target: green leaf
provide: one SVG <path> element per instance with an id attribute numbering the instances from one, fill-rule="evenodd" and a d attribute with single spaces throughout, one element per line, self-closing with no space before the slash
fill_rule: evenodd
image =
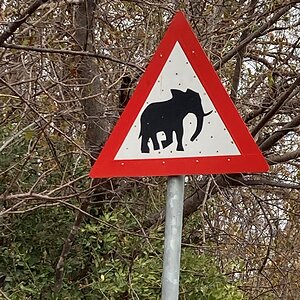
<path id="1" fill-rule="evenodd" d="M 34 136 L 34 131 L 29 129 L 25 131 L 24 134 L 24 138 L 26 141 L 30 141 Z"/>

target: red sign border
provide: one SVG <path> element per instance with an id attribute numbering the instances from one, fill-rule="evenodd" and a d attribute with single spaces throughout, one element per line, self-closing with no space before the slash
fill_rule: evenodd
<path id="1" fill-rule="evenodd" d="M 252 137 L 229 96 L 210 62 L 199 43 L 190 26 L 182 12 L 177 12 L 165 34 L 159 46 L 147 68 L 140 80 L 130 100 L 90 172 L 90 177 L 95 178 L 122 177 L 163 176 L 193 174 L 212 174 L 266 172 L 270 168 Z M 142 107 L 153 87 L 171 52 L 177 41 L 179 43 L 199 79 L 206 91 L 241 154 L 239 155 L 181 158 L 116 160 L 114 159 Z"/>

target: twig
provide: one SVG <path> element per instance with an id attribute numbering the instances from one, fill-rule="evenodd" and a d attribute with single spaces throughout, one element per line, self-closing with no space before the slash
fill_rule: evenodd
<path id="1" fill-rule="evenodd" d="M 0 288 L 0 293 L 6 300 L 10 300 L 10 299 Z"/>
<path id="2" fill-rule="evenodd" d="M 0 212 L 0 217 L 10 212 L 11 211 L 12 211 L 21 205 L 28 200 L 26 199 L 24 199 L 14 205 L 7 209 L 2 212 Z"/>
<path id="3" fill-rule="evenodd" d="M 36 126 L 39 123 L 40 119 L 38 119 L 27 126 L 23 128 L 4 142 L 0 148 L 0 153 L 16 138 L 18 137 L 27 130 L 31 128 L 32 127 L 33 127 L 32 130 L 33 130 L 36 128 L 32 126 Z"/>
<path id="4" fill-rule="evenodd" d="M 55 281 L 54 290 L 56 293 L 59 292 L 62 286 L 63 279 L 64 273 L 65 260 L 67 256 L 69 253 L 79 229 L 85 215 L 85 211 L 89 205 L 89 201 L 86 199 L 81 205 L 80 211 L 78 211 L 75 221 L 63 246 L 59 259 L 56 266 L 55 273 Z"/>
<path id="5" fill-rule="evenodd" d="M 92 155 L 79 145 L 61 130 L 55 126 L 51 123 L 48 122 L 46 118 L 37 111 L 20 93 L 10 84 L 0 77 L 0 82 L 2 83 L 10 89 L 15 95 L 19 97 L 19 99 L 23 101 L 37 116 L 47 123 L 49 123 L 49 126 L 59 133 L 63 136 L 64 136 L 66 140 L 67 140 L 72 144 L 74 145 L 89 157 L 89 158 L 94 159 L 95 159 Z"/>
<path id="6" fill-rule="evenodd" d="M 263 270 L 267 263 L 268 259 L 270 259 L 270 255 L 272 242 L 274 237 L 274 234 L 273 227 L 264 208 L 262 204 L 263 200 L 255 194 L 256 193 L 251 192 L 254 197 L 255 197 L 260 208 L 264 216 L 269 227 L 269 231 L 270 235 L 266 253 L 262 263 L 258 271 L 258 274 L 261 274 Z"/>
<path id="7" fill-rule="evenodd" d="M 204 219 L 204 214 L 206 202 L 208 198 L 209 194 L 210 187 L 213 180 L 213 176 L 211 176 L 208 181 L 208 184 L 207 182 L 204 198 L 201 207 L 200 211 L 202 226 L 203 226 L 202 235 L 202 241 L 204 245 L 206 241 L 205 231 L 204 228 L 205 228 Z"/>

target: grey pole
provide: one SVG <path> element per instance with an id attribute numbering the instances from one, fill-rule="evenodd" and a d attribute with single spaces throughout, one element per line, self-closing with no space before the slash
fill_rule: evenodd
<path id="1" fill-rule="evenodd" d="M 162 300 L 178 300 L 179 290 L 179 280 L 180 266 L 181 246 L 182 228 L 183 210 L 184 188 L 184 176 L 173 176 L 168 178 L 165 225 L 164 251 L 163 262 L 162 289 Z"/>

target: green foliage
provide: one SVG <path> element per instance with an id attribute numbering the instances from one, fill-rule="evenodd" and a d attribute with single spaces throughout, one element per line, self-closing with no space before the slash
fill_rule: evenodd
<path id="1" fill-rule="evenodd" d="M 220 273 L 213 258 L 203 254 L 198 256 L 197 257 L 192 249 L 184 249 L 182 256 L 182 266 L 183 268 L 181 278 L 183 293 L 183 299 L 216 300 L 238 300 L 245 299 L 242 293 L 238 291 L 236 287 L 228 282 L 225 276 Z"/>
<path id="2" fill-rule="evenodd" d="M 4 230 L 2 239 L 4 244 L 0 251 L 0 275 L 5 275 L 3 290 L 12 300 L 23 299 L 140 299 L 154 300 L 160 299 L 162 265 L 163 241 L 162 230 L 153 231 L 148 240 L 138 232 L 136 221 L 128 207 L 120 207 L 111 212 L 104 213 L 99 222 L 85 222 L 66 262 L 65 277 L 63 288 L 58 295 L 53 294 L 54 271 L 63 243 L 72 225 L 73 214 L 63 208 L 38 210 L 30 214 L 24 215 L 11 221 L 9 230 Z M 180 283 L 180 299 L 235 300 L 245 299 L 235 286 L 229 283 L 219 271 L 213 258 L 204 254 L 198 255 L 192 247 L 184 247 L 182 253 L 182 267 Z"/>
<path id="3" fill-rule="evenodd" d="M 6 219 L 6 226 L 1 226 L 1 239 L 2 243 L 0 253 L 0 275 L 4 280 L 4 291 L 10 292 L 10 299 L 34 299 L 38 299 L 42 291 L 47 288 L 54 279 L 53 274 L 55 263 L 59 254 L 63 241 L 60 237 L 65 235 L 68 229 L 67 225 L 70 219 L 68 211 L 61 209 L 52 209 L 50 210 L 43 210 L 28 214 L 19 217 L 13 216 L 10 220 Z"/>

